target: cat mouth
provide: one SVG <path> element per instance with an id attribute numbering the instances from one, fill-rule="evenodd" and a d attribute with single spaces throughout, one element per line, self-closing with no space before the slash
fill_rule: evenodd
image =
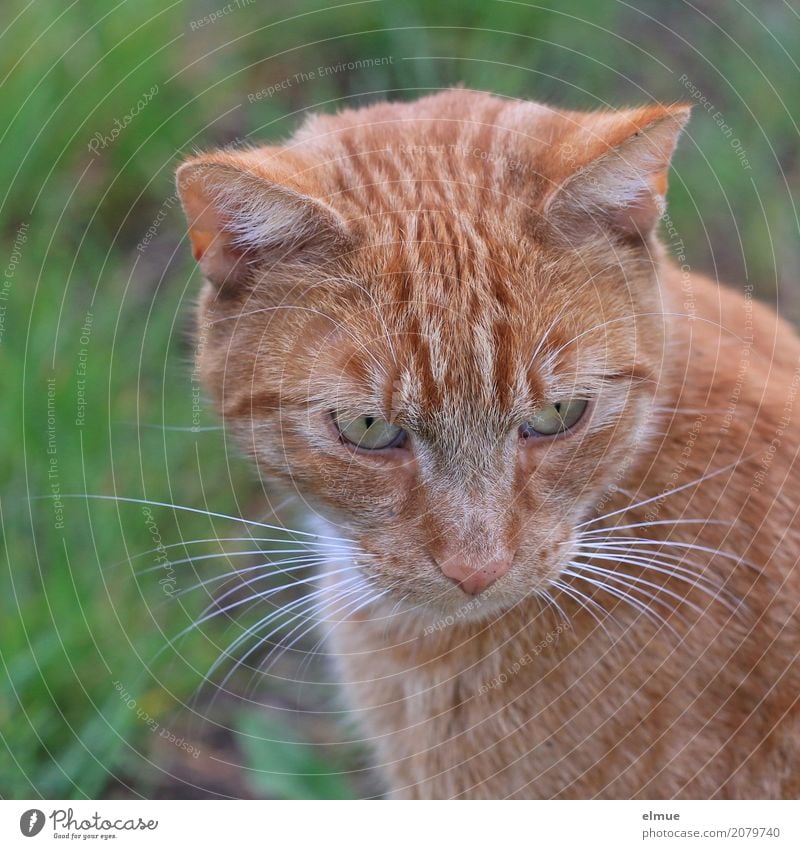
<path id="1" fill-rule="evenodd" d="M 447 576 L 433 558 L 428 558 L 430 567 L 436 574 L 435 585 L 428 590 L 422 589 L 410 594 L 405 594 L 405 605 L 410 612 L 414 612 L 428 619 L 431 613 L 437 614 L 442 620 L 450 623 L 474 621 L 512 606 L 519 600 L 509 589 L 501 576 L 476 592 L 474 584 L 469 584 L 465 589 L 463 578 Z M 402 588 L 395 588 L 400 596 L 404 596 Z"/>

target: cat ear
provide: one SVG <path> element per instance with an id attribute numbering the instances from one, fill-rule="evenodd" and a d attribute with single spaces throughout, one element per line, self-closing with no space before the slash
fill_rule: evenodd
<path id="1" fill-rule="evenodd" d="M 188 221 L 193 253 L 207 279 L 218 287 L 238 285 L 250 279 L 256 262 L 269 257 L 276 262 L 289 257 L 319 262 L 334 244 L 345 241 L 348 237 L 344 221 L 339 214 L 322 201 L 264 175 L 264 170 L 216 160 L 213 155 L 188 161 L 179 167 L 176 176 L 178 192 Z"/>
<path id="2" fill-rule="evenodd" d="M 545 204 L 544 215 L 546 221 L 558 236 L 571 242 L 602 231 L 606 236 L 615 235 L 630 239 L 646 237 L 653 231 L 664 211 L 669 164 L 681 131 L 689 118 L 691 106 L 678 105 L 667 107 L 651 107 L 618 114 L 589 116 L 564 146 L 566 154 L 562 163 L 560 179 L 554 192 Z"/>

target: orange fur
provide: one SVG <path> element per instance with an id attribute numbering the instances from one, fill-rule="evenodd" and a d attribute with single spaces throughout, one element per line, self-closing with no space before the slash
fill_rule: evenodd
<path id="1" fill-rule="evenodd" d="M 800 792 L 800 695 L 796 502 L 800 437 L 794 396 L 800 385 L 800 339 L 770 310 L 695 273 L 688 278 L 670 262 L 653 232 L 663 205 L 668 161 L 688 111 L 679 105 L 583 115 L 456 89 L 406 104 L 385 103 L 312 119 L 283 147 L 223 151 L 195 158 L 180 168 L 178 182 L 206 276 L 200 319 L 199 367 L 226 421 L 267 474 L 301 493 L 328 531 L 358 542 L 365 575 L 388 595 L 352 615 L 332 616 L 330 643 L 352 707 L 372 739 L 393 796 L 421 798 L 541 798 L 796 797 Z M 342 409 L 390 418 L 410 434 L 406 448 L 371 453 L 352 451 L 337 438 L 329 413 Z M 569 397 L 589 398 L 588 414 L 567 434 L 520 444 L 516 428 L 546 403 Z M 480 595 L 469 596 L 438 567 L 456 556 L 473 565 L 493 561 L 511 551 L 512 567 Z M 640 540 L 587 563 L 612 573 L 583 573 L 621 591 L 622 597 L 574 575 L 581 534 L 604 528 L 609 538 Z"/>

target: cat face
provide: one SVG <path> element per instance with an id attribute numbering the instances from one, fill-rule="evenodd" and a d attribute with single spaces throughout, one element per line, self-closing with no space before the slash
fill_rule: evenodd
<path id="1" fill-rule="evenodd" d="M 363 570 L 409 603 L 450 611 L 481 594 L 483 611 L 513 604 L 550 584 L 568 560 L 578 525 L 590 516 L 622 464 L 629 464 L 647 438 L 650 407 L 662 372 L 665 344 L 658 272 L 661 251 L 652 236 L 666 187 L 665 171 L 687 109 L 655 107 L 619 113 L 582 115 L 455 90 L 409 104 L 384 104 L 312 120 L 284 147 L 203 155 L 182 166 L 177 177 L 196 256 L 208 281 L 202 298 L 198 358 L 205 381 L 230 427 L 268 475 L 288 483 L 336 532 L 366 551 Z"/>

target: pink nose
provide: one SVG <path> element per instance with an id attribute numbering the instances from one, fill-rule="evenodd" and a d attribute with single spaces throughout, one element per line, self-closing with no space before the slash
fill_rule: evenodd
<path id="1" fill-rule="evenodd" d="M 444 575 L 455 581 L 465 593 L 472 595 L 478 595 L 509 571 L 513 558 L 513 554 L 505 554 L 491 560 L 482 562 L 477 568 L 470 565 L 466 558 L 457 556 L 450 556 L 437 561 Z"/>

